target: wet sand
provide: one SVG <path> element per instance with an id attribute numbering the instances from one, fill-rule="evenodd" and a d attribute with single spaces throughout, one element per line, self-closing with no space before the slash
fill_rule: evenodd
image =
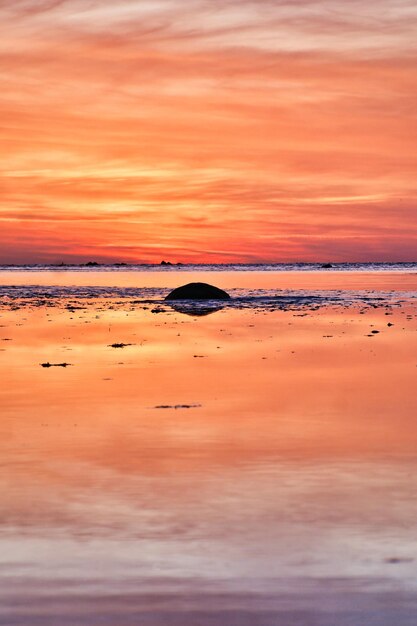
<path id="1" fill-rule="evenodd" d="M 287 289 L 361 291 L 361 297 L 266 307 L 256 302 L 249 306 L 225 308 L 206 316 L 185 315 L 163 304 L 155 291 L 153 304 L 123 292 L 107 296 L 30 293 L 0 300 L 1 451 L 0 544 L 0 625 L 215 626 L 373 626 L 414 625 L 417 608 L 417 567 L 415 475 L 417 469 L 416 376 L 417 319 L 415 274 L 350 274 L 345 281 L 326 275 L 267 277 L 227 273 L 210 277 L 222 288 Z M 171 287 L 183 281 L 182 275 L 159 273 L 142 285 L 150 288 Z M 106 274 L 103 286 L 133 287 L 127 272 L 124 279 Z M 57 284 L 102 285 L 83 273 Z M 32 275 L 32 285 L 54 285 L 50 277 Z M 41 367 L 45 363 L 68 363 L 67 367 Z M 3 274 L 0 284 L 14 284 Z"/>

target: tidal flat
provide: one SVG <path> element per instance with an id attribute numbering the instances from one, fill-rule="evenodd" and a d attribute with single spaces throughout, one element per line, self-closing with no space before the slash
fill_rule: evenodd
<path id="1" fill-rule="evenodd" d="M 417 610 L 417 502 L 415 480 L 417 469 L 417 273 L 409 272 L 199 272 L 191 277 L 190 272 L 0 272 L 0 484 L 0 624 L 6 626 L 402 626 L 415 626 Z M 229 291 L 232 297 L 225 305 L 173 307 L 163 299 L 170 289 L 192 279 L 203 279 Z"/>

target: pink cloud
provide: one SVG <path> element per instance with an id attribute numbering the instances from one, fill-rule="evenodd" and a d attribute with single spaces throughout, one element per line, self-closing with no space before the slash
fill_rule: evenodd
<path id="1" fill-rule="evenodd" d="M 155 4 L 124 1 L 117 6 L 103 0 L 86 5 L 78 1 L 32 2 L 0 3 L 4 27 L 0 61 L 5 81 L 0 105 L 1 173 L 0 213 L 2 261 L 49 258 L 57 253 L 73 259 L 92 254 L 107 258 L 153 259 L 168 251 L 187 259 L 286 260 L 338 257 L 411 258 L 416 234 L 415 80 L 417 67 L 410 37 L 411 2 L 350 3 L 309 0 L 300 3 L 261 1 L 228 2 L 208 5 L 197 1 L 185 6 L 177 0 Z"/>

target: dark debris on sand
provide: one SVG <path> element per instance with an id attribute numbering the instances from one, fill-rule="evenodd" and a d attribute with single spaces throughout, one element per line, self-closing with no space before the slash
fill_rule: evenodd
<path id="1" fill-rule="evenodd" d="M 61 367 L 65 368 L 71 365 L 72 364 L 64 362 L 62 363 L 52 363 L 47 362 L 39 364 L 44 368 L 57 367 Z"/>
<path id="2" fill-rule="evenodd" d="M 152 408 L 157 409 L 176 409 L 174 410 L 181 409 L 199 408 L 203 405 L 199 404 L 179 404 L 175 405 L 157 405 Z"/>

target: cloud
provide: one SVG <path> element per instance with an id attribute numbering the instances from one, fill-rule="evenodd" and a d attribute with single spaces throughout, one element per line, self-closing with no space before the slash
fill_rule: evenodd
<path id="1" fill-rule="evenodd" d="M 117 245 L 110 248 L 115 257 L 127 249 L 141 259 L 154 258 L 156 248 L 174 250 L 188 258 L 224 258 L 232 247 L 243 259 L 281 254 L 311 256 L 315 250 L 310 241 L 317 226 L 325 234 L 330 214 L 333 232 L 338 231 L 339 250 L 358 250 L 350 234 L 352 229 L 371 253 L 375 248 L 375 225 L 388 256 L 411 248 L 395 235 L 388 244 L 380 221 L 397 234 L 397 219 L 406 220 L 409 238 L 417 233 L 412 221 L 417 199 L 415 179 L 415 83 L 417 68 L 409 35 L 413 7 L 410 2 L 351 3 L 322 1 L 287 2 L 269 1 L 190 2 L 186 7 L 177 0 L 157 2 L 86 2 L 65 1 L 0 3 L 4 27 L 0 51 L 0 68 L 4 84 L 0 106 L 1 180 L 0 221 L 7 229 L 9 253 L 19 259 L 26 241 L 21 235 L 27 227 L 35 237 L 33 259 L 55 253 L 55 241 L 72 256 L 85 250 L 107 254 L 112 219 L 116 221 Z M 265 245 L 266 235 L 276 228 L 280 246 Z M 332 247 L 326 235 L 318 246 Z M 75 225 L 57 232 L 62 223 Z M 301 238 L 295 246 L 295 228 Z"/>

